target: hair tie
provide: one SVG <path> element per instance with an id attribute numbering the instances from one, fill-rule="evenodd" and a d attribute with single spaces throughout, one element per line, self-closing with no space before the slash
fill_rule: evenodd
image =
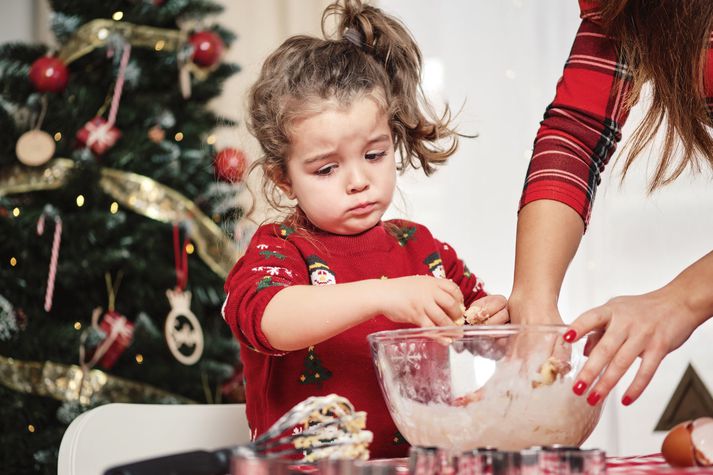
<path id="1" fill-rule="evenodd" d="M 356 29 L 349 27 L 344 31 L 343 38 L 354 45 L 360 48 L 366 46 L 364 42 L 364 35 Z"/>

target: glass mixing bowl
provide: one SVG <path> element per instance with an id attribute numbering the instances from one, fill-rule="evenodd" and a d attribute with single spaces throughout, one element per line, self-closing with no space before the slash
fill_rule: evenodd
<path id="1" fill-rule="evenodd" d="M 529 447 L 557 445 L 578 446 L 589 436 L 599 420 L 603 402 L 593 407 L 572 392 L 575 377 L 586 360 L 584 353 L 585 337 L 571 345 L 563 342 L 561 336 L 567 327 L 563 325 L 505 325 L 422 328 L 378 332 L 368 336 L 374 363 L 389 411 L 400 432 L 411 445 L 462 451 L 483 447 L 492 447 L 502 450 L 521 450 Z"/>

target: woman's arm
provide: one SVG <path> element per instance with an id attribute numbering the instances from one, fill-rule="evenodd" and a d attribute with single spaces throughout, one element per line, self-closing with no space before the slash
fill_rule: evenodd
<path id="1" fill-rule="evenodd" d="M 575 39 L 552 103 L 548 106 L 536 137 L 521 199 L 517 233 L 515 278 L 510 301 L 510 311 L 513 322 L 562 322 L 556 304 L 566 270 L 576 251 L 590 216 L 592 204 L 604 169 L 621 137 L 621 130 L 629 111 L 627 96 L 630 86 L 630 77 L 626 65 L 622 64 L 613 43 L 604 33 L 591 6 L 584 2 L 582 6 L 582 22 Z"/>
<path id="2" fill-rule="evenodd" d="M 565 272 L 577 250 L 584 230 L 584 224 L 578 213 L 568 206 L 557 201 L 540 200 L 529 204 L 520 211 L 517 230 L 515 269 L 513 290 L 509 300 L 510 317 L 513 323 L 562 323 L 557 306 L 558 297 Z"/>

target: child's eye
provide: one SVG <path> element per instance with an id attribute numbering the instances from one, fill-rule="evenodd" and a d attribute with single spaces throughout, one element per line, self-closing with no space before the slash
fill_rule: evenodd
<path id="1" fill-rule="evenodd" d="M 315 173 L 316 175 L 321 176 L 325 176 L 330 175 L 333 171 L 334 168 L 336 168 L 336 165 L 327 165 L 318 169 Z"/>
<path id="2" fill-rule="evenodd" d="M 378 159 L 383 157 L 386 155 L 386 151 L 383 151 L 379 152 L 371 152 L 366 154 L 365 157 L 366 160 L 378 160 Z"/>

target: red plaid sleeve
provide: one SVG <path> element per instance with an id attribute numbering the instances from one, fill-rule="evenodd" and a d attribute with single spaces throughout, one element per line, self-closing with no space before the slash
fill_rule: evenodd
<path id="1" fill-rule="evenodd" d="M 601 180 L 600 176 L 612 155 L 621 136 L 621 128 L 626 120 L 629 110 L 624 100 L 631 87 L 631 79 L 625 64 L 620 60 L 610 39 L 604 35 L 599 23 L 601 17 L 597 0 L 579 0 L 582 21 L 561 79 L 558 83 L 554 101 L 548 106 L 537 135 L 520 202 L 520 209 L 528 203 L 542 199 L 559 201 L 568 205 L 580 214 L 586 226 L 589 221 L 596 190 Z M 704 76 L 704 84 L 709 115 L 713 120 L 713 34 L 710 39 Z"/>
<path id="2" fill-rule="evenodd" d="M 464 303 L 467 308 L 476 300 L 489 294 L 485 291 L 483 281 L 470 271 L 463 261 L 460 259 L 455 251 L 449 244 L 441 242 L 434 238 L 447 278 L 452 280 L 459 286 L 464 297 Z"/>
<path id="3" fill-rule="evenodd" d="M 617 56 L 612 41 L 605 35 L 597 22 L 598 14 L 592 2 L 581 1 L 582 21 L 561 78 L 557 85 L 555 100 L 548 106 L 536 136 L 534 147 L 520 203 L 520 209 L 530 202 L 542 199 L 559 201 L 568 205 L 579 213 L 586 225 L 589 219 L 596 189 L 601 180 L 600 176 L 613 153 L 621 136 L 621 128 L 627 117 L 629 110 L 624 99 L 630 88 L 631 78 L 626 66 Z"/>
<path id="4" fill-rule="evenodd" d="M 275 355 L 283 354 L 272 346 L 262 332 L 261 323 L 265 308 L 271 299 L 281 290 L 290 285 L 305 285 L 309 284 L 305 263 L 298 249 L 287 239 L 281 236 L 279 227 L 272 225 L 264 225 L 257 230 L 243 256 L 239 260 L 231 271 L 226 281 L 225 288 L 227 295 L 222 312 L 224 318 L 238 340 L 259 352 Z"/>

